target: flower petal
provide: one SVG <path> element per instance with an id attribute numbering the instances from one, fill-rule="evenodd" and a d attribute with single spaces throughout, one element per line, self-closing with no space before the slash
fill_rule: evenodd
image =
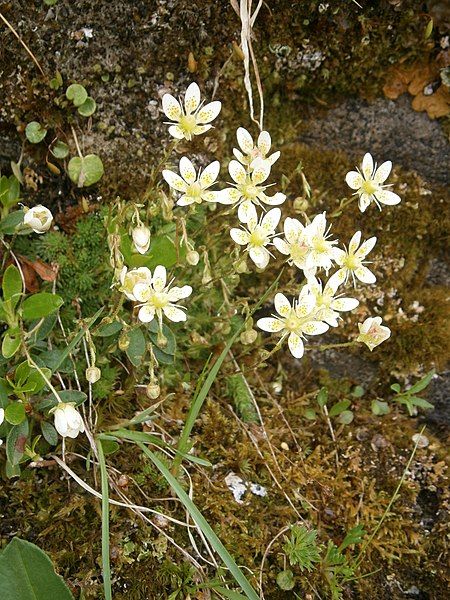
<path id="1" fill-rule="evenodd" d="M 269 211 L 266 214 L 262 219 L 261 226 L 265 232 L 269 233 L 274 231 L 278 225 L 281 217 L 281 210 L 278 208 L 274 208 Z"/>
<path id="2" fill-rule="evenodd" d="M 292 244 L 297 242 L 301 235 L 304 230 L 304 226 L 296 219 L 289 217 L 287 217 L 284 222 L 284 231 L 287 241 Z"/>
<path id="3" fill-rule="evenodd" d="M 262 318 L 257 321 L 257 326 L 264 331 L 271 333 L 274 332 L 278 332 L 284 329 L 284 322 L 276 318 L 266 317 L 268 318 Z"/>
<path id="4" fill-rule="evenodd" d="M 345 276 L 345 274 L 343 278 L 340 271 L 338 271 L 332 275 L 329 279 L 326 284 L 325 289 L 327 292 L 328 290 L 332 293 L 333 297 L 338 288 L 342 283 Z"/>
<path id="5" fill-rule="evenodd" d="M 251 259 L 255 264 L 258 268 L 263 269 L 266 267 L 269 262 L 270 258 L 270 254 L 266 248 L 260 246 L 249 248 L 249 255 Z"/>
<path id="6" fill-rule="evenodd" d="M 301 358 L 304 353 L 304 345 L 302 340 L 295 332 L 291 332 L 288 338 L 288 344 L 291 354 L 296 358 Z"/>
<path id="7" fill-rule="evenodd" d="M 199 182 L 202 188 L 205 189 L 211 186 L 216 180 L 218 176 L 220 169 L 220 165 L 219 161 L 214 161 L 208 165 L 203 171 L 200 176 Z"/>
<path id="8" fill-rule="evenodd" d="M 238 218 L 240 222 L 245 224 L 249 222 L 247 221 L 252 217 L 253 211 L 252 207 L 255 208 L 250 200 L 245 200 L 244 202 L 239 205 L 238 212 Z"/>
<path id="9" fill-rule="evenodd" d="M 349 311 L 355 309 L 359 304 L 359 300 L 352 298 L 347 298 L 339 298 L 331 302 L 330 307 L 334 310 L 342 312 L 343 311 Z"/>
<path id="10" fill-rule="evenodd" d="M 169 127 L 169 134 L 176 139 L 184 139 L 185 135 L 182 129 L 177 125 L 173 125 Z"/>
<path id="11" fill-rule="evenodd" d="M 166 317 L 170 320 L 174 322 L 179 322 L 186 321 L 187 317 L 185 312 L 181 309 L 175 306 L 171 305 L 167 305 L 162 309 Z"/>
<path id="12" fill-rule="evenodd" d="M 288 243 L 283 239 L 279 237 L 275 237 L 273 240 L 273 244 L 277 249 L 279 252 L 285 255 L 289 255 L 290 253 L 290 248 Z"/>
<path id="13" fill-rule="evenodd" d="M 266 156 L 270 150 L 271 146 L 271 137 L 268 131 L 261 131 L 258 138 L 257 145 L 263 156 Z"/>
<path id="14" fill-rule="evenodd" d="M 329 325 L 321 321 L 311 321 L 301 326 L 303 331 L 303 332 L 309 335 L 319 335 L 325 332 L 329 329 Z"/>
<path id="15" fill-rule="evenodd" d="M 147 283 L 138 282 L 133 288 L 133 292 L 132 293 L 137 302 L 146 302 L 150 297 L 152 293 L 152 287 Z"/>
<path id="16" fill-rule="evenodd" d="M 374 175 L 373 179 L 375 183 L 380 184 L 384 183 L 384 182 L 388 177 L 392 169 L 392 162 L 390 161 L 385 161 L 378 167 Z"/>
<path id="17" fill-rule="evenodd" d="M 355 276 L 362 282 L 364 283 L 371 284 L 375 282 L 376 278 L 374 274 L 366 267 L 362 265 L 362 266 L 358 267 L 354 272 Z"/>
<path id="18" fill-rule="evenodd" d="M 235 182 L 239 184 L 245 184 L 246 180 L 247 180 L 247 176 L 246 172 L 244 168 L 239 162 L 235 160 L 231 160 L 229 164 L 228 168 L 230 175 Z"/>
<path id="19" fill-rule="evenodd" d="M 192 204 L 195 203 L 195 199 L 191 196 L 183 195 L 177 200 L 176 204 L 179 206 L 187 206 Z"/>
<path id="20" fill-rule="evenodd" d="M 275 308 L 278 314 L 285 318 L 290 312 L 292 308 L 291 304 L 284 294 L 280 293 L 275 294 L 274 302 Z"/>
<path id="21" fill-rule="evenodd" d="M 369 194 L 365 193 L 359 197 L 358 205 L 361 212 L 365 212 L 365 211 L 370 204 L 372 198 Z"/>
<path id="22" fill-rule="evenodd" d="M 200 103 L 200 90 L 198 85 L 193 81 L 188 87 L 185 93 L 184 102 L 185 110 L 188 115 L 195 111 L 198 107 Z"/>
<path id="23" fill-rule="evenodd" d="M 401 197 L 394 193 L 388 190 L 379 190 L 374 195 L 377 200 L 383 204 L 388 205 L 398 205 L 401 201 Z"/>
<path id="24" fill-rule="evenodd" d="M 265 181 L 268 177 L 270 173 L 270 164 L 266 161 L 260 159 L 256 159 L 256 160 L 252 162 L 253 171 L 251 176 L 253 184 L 257 185 Z"/>
<path id="25" fill-rule="evenodd" d="M 247 220 L 246 224 L 247 224 L 250 231 L 252 231 L 256 228 L 258 221 L 258 216 L 257 211 L 255 206 L 251 203 L 248 207 L 247 214 Z"/>
<path id="26" fill-rule="evenodd" d="M 245 158 L 243 154 L 238 149 L 234 148 L 233 149 L 233 153 L 236 159 L 243 164 L 245 164 Z"/>
<path id="27" fill-rule="evenodd" d="M 362 186 L 363 182 L 363 178 L 359 172 L 355 171 L 351 171 L 346 174 L 345 180 L 348 186 L 353 189 L 355 190 L 359 189 Z"/>
<path id="28" fill-rule="evenodd" d="M 194 130 L 194 135 L 200 135 L 208 131 L 212 128 L 212 125 L 197 125 Z"/>
<path id="29" fill-rule="evenodd" d="M 277 161 L 281 154 L 281 152 L 280 151 L 276 151 L 276 152 L 269 156 L 267 159 L 272 166 L 276 161 Z"/>
<path id="30" fill-rule="evenodd" d="M 180 104 L 176 98 L 170 94 L 163 94 L 162 101 L 162 107 L 165 114 L 171 121 L 178 121 L 182 114 L 182 110 Z"/>
<path id="31" fill-rule="evenodd" d="M 259 196 L 262 201 L 267 204 L 273 206 L 275 206 L 283 204 L 286 199 L 286 195 L 280 192 L 278 192 L 272 196 L 267 196 L 266 194 L 262 194 Z"/>
<path id="32" fill-rule="evenodd" d="M 243 127 L 239 127 L 236 132 L 237 141 L 242 151 L 246 154 L 250 154 L 254 148 L 254 144 L 253 139 L 250 133 Z"/>
<path id="33" fill-rule="evenodd" d="M 190 296 L 192 292 L 192 287 L 188 285 L 184 285 L 186 286 L 180 287 L 175 286 L 168 291 L 168 297 L 170 302 L 176 302 L 181 299 L 186 298 Z"/>
<path id="34" fill-rule="evenodd" d="M 365 179 L 367 180 L 372 178 L 374 167 L 373 159 L 370 153 L 366 153 L 363 158 L 361 169 Z"/>
<path id="35" fill-rule="evenodd" d="M 359 246 L 361 238 L 361 231 L 356 231 L 358 232 L 355 232 L 351 239 L 349 243 L 349 254 L 354 254 L 357 249 Z"/>
<path id="36" fill-rule="evenodd" d="M 375 235 L 364 242 L 356 252 L 355 254 L 358 259 L 362 259 L 366 257 L 370 252 L 376 244 L 377 238 Z"/>
<path id="37" fill-rule="evenodd" d="M 155 313 L 155 308 L 147 304 L 144 304 L 140 309 L 138 313 L 138 318 L 141 322 L 146 323 L 150 322 L 153 320 Z"/>
<path id="38" fill-rule="evenodd" d="M 249 241 L 249 236 L 248 232 L 244 231 L 243 229 L 237 228 L 232 228 L 230 231 L 230 235 L 233 240 L 234 241 L 238 244 L 243 245 L 247 245 Z"/>
<path id="39" fill-rule="evenodd" d="M 158 265 L 155 269 L 153 274 L 152 283 L 154 290 L 158 292 L 162 291 L 166 287 L 167 273 L 166 269 L 163 265 Z"/>
<path id="40" fill-rule="evenodd" d="M 196 117 L 197 123 L 202 124 L 209 123 L 217 117 L 220 112 L 221 108 L 221 101 L 214 101 L 207 104 L 197 113 Z"/>
<path id="41" fill-rule="evenodd" d="M 229 187 L 231 188 L 226 188 L 217 193 L 217 197 L 215 201 L 227 205 L 231 205 L 237 203 L 241 199 L 242 195 L 239 190 L 235 188 Z"/>
<path id="42" fill-rule="evenodd" d="M 185 181 L 189 184 L 195 183 L 197 177 L 195 168 L 191 161 L 187 157 L 183 156 L 180 160 L 179 165 L 179 170 L 181 175 Z"/>
<path id="43" fill-rule="evenodd" d="M 201 199 L 208 202 L 215 202 L 213 203 L 221 202 L 223 196 L 222 191 L 204 191 L 206 192 L 202 192 Z"/>
<path id="44" fill-rule="evenodd" d="M 178 191 L 182 192 L 186 192 L 187 188 L 187 184 L 179 175 L 174 172 L 166 169 L 162 171 L 162 175 L 164 179 L 169 185 L 172 188 Z"/>

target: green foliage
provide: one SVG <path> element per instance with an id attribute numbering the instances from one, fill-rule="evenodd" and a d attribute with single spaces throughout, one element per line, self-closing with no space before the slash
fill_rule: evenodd
<path id="1" fill-rule="evenodd" d="M 39 143 L 46 137 L 47 131 L 40 123 L 36 121 L 31 121 L 33 122 L 28 123 L 25 129 L 25 134 L 29 142 L 35 144 Z"/>
<path id="2" fill-rule="evenodd" d="M 69 161 L 68 168 L 68 173 L 70 178 L 79 188 L 88 187 L 98 182 L 102 177 L 104 173 L 104 168 L 101 160 L 96 154 L 90 154 L 83 157 L 74 157 Z"/>
<path id="3" fill-rule="evenodd" d="M 281 590 L 288 591 L 292 590 L 295 586 L 295 580 L 293 572 L 289 569 L 279 572 L 276 579 L 277 583 Z"/>
<path id="4" fill-rule="evenodd" d="M 237 413 L 245 423 L 258 423 L 259 421 L 258 415 L 252 399 L 251 394 L 243 374 L 240 373 L 228 376 L 226 379 L 228 390 L 228 394 L 232 397 Z"/>
<path id="5" fill-rule="evenodd" d="M 9 600 L 73 600 L 73 596 L 61 577 L 56 574 L 49 558 L 38 546 L 27 541 L 14 537 L 0 555 L 0 597 Z"/>
<path id="6" fill-rule="evenodd" d="M 309 572 L 314 569 L 314 564 L 320 562 L 320 555 L 322 547 L 317 542 L 317 531 L 313 529 L 309 530 L 303 526 L 297 525 L 293 525 L 290 532 L 290 538 L 285 537 L 285 543 L 283 547 L 292 566 L 298 565 L 301 571 L 305 570 Z"/>
<path id="7" fill-rule="evenodd" d="M 19 181 L 15 175 L 8 176 L 0 176 L 0 201 L 3 207 L 8 210 L 18 202 L 20 198 L 20 185 Z M 3 231 L 5 227 L 3 223 Z M 5 215 L 1 215 L 4 217 Z"/>
<path id="8" fill-rule="evenodd" d="M 66 91 L 66 96 L 68 100 L 72 101 L 74 106 L 77 107 L 81 106 L 88 98 L 88 94 L 86 90 L 82 85 L 74 83 L 69 86 Z"/>
<path id="9" fill-rule="evenodd" d="M 397 402 L 406 406 L 410 415 L 412 416 L 417 414 L 417 408 L 428 409 L 432 409 L 435 407 L 430 402 L 416 395 L 425 389 L 429 384 L 436 371 L 434 369 L 429 372 L 419 381 L 408 389 L 402 392 L 399 384 L 392 384 L 391 388 L 396 394 L 393 399 Z"/>

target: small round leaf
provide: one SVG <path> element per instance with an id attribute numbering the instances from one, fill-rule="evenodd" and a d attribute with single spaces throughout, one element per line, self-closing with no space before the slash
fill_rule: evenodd
<path id="1" fill-rule="evenodd" d="M 29 142 L 36 144 L 42 141 L 45 137 L 47 133 L 46 129 L 42 127 L 40 123 L 36 121 L 31 121 L 33 122 L 28 123 L 25 130 L 25 134 Z"/>
<path id="2" fill-rule="evenodd" d="M 68 172 L 70 179 L 80 187 L 87 187 L 94 184 L 100 180 L 104 172 L 103 164 L 100 158 L 97 155 L 91 154 L 84 157 L 74 157 L 69 161 L 68 168 Z"/>
<path id="3" fill-rule="evenodd" d="M 51 152 L 55 158 L 61 159 L 65 158 L 68 154 L 69 153 L 69 149 L 68 145 L 63 142 L 59 140 L 51 147 Z"/>
<path id="4" fill-rule="evenodd" d="M 83 116 L 88 117 L 92 115 L 95 111 L 96 109 L 96 103 L 94 99 L 90 97 L 88 97 L 82 105 L 78 107 L 78 112 Z"/>
<path id="5" fill-rule="evenodd" d="M 9 423 L 13 425 L 19 425 L 26 418 L 26 414 L 24 405 L 20 402 L 13 402 L 6 407 L 5 412 L 5 420 Z"/>
<path id="6" fill-rule="evenodd" d="M 73 102 L 74 106 L 78 107 L 82 105 L 86 100 L 88 96 L 86 89 L 82 85 L 78 84 L 71 84 L 66 91 L 66 97 Z"/>

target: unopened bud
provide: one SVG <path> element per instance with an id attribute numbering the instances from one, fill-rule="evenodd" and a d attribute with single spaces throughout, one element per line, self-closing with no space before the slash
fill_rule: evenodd
<path id="1" fill-rule="evenodd" d="M 298 212 L 306 212 L 309 206 L 309 203 L 307 199 L 303 197 L 300 196 L 294 199 L 293 206 L 294 210 Z"/>
<path id="2" fill-rule="evenodd" d="M 253 344 L 255 341 L 258 335 L 256 330 L 252 329 L 245 331 L 241 334 L 240 339 L 241 343 L 246 345 Z"/>
<path id="3" fill-rule="evenodd" d="M 161 392 L 160 387 L 157 383 L 149 383 L 146 388 L 146 392 L 147 396 L 151 399 L 157 399 L 160 395 Z"/>
<path id="4" fill-rule="evenodd" d="M 98 367 L 94 366 L 91 366 L 86 369 L 85 373 L 86 379 L 89 383 L 93 384 L 97 382 L 101 377 L 101 371 Z"/>
<path id="5" fill-rule="evenodd" d="M 159 331 L 158 334 L 157 339 L 157 343 L 158 347 L 163 348 L 165 348 L 166 347 L 168 342 L 162 331 Z"/>
<path id="6" fill-rule="evenodd" d="M 150 239 L 151 235 L 149 229 L 143 225 L 140 225 L 132 229 L 132 237 L 134 246 L 137 251 L 141 254 L 145 254 L 150 246 Z"/>
<path id="7" fill-rule="evenodd" d="M 127 333 L 124 333 L 120 335 L 118 342 L 118 346 L 120 350 L 125 351 L 126 351 L 130 344 L 130 342 L 129 337 Z"/>
<path id="8" fill-rule="evenodd" d="M 197 265 L 200 259 L 200 256 L 198 252 L 194 250 L 189 250 L 186 255 L 186 259 L 187 263 L 193 266 Z"/>

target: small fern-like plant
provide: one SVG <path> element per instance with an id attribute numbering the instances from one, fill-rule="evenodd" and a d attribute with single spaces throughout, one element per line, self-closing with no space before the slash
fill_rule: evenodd
<path id="1" fill-rule="evenodd" d="M 311 572 L 314 568 L 314 563 L 319 563 L 321 560 L 320 554 L 323 547 L 317 543 L 317 530 L 308 530 L 305 526 L 292 525 L 290 538 L 286 537 L 286 541 L 283 548 L 292 566 L 298 565 L 301 571 L 305 570 Z"/>

